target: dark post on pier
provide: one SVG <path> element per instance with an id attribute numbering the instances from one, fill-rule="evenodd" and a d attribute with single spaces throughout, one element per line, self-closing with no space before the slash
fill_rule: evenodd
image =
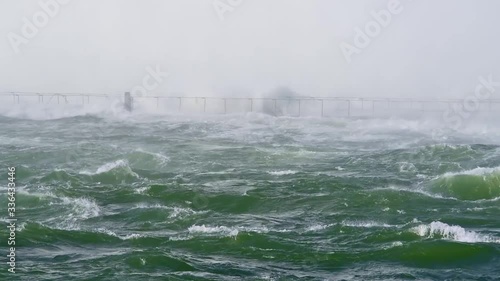
<path id="1" fill-rule="evenodd" d="M 125 92 L 124 97 L 124 105 L 126 111 L 131 112 L 133 108 L 133 98 L 131 96 L 130 92 Z"/>

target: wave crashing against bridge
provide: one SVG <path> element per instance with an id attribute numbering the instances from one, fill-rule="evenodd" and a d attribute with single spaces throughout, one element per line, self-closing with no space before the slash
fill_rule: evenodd
<path id="1" fill-rule="evenodd" d="M 500 99 L 477 99 L 472 101 L 467 99 L 444 99 L 351 97 L 314 97 L 293 95 L 279 96 L 254 97 L 194 96 L 138 96 L 132 97 L 129 93 L 121 94 L 71 93 L 43 93 L 9 92 L 0 94 L 0 100 L 2 105 L 12 110 L 17 107 L 49 110 L 63 107 L 69 110 L 84 111 L 89 108 L 91 112 L 104 107 L 111 107 L 118 110 L 131 111 L 136 111 L 144 113 L 167 114 L 181 113 L 188 114 L 231 114 L 257 112 L 277 116 L 302 117 L 362 117 L 405 116 L 440 115 L 445 117 L 455 115 L 464 116 L 472 113 L 493 114 L 500 112 Z"/>

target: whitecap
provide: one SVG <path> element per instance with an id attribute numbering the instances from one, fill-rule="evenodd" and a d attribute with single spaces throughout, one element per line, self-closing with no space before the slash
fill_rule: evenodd
<path id="1" fill-rule="evenodd" d="M 212 234 L 220 234 L 224 236 L 235 237 L 237 236 L 239 232 L 238 229 L 234 228 L 230 228 L 225 226 L 216 226 L 214 227 L 202 225 L 201 226 L 197 225 L 192 226 L 188 228 L 189 233 L 193 233 Z"/>
<path id="2" fill-rule="evenodd" d="M 265 226 L 248 227 L 242 226 L 233 227 L 219 226 L 194 225 L 193 225 L 188 228 L 188 232 L 192 234 L 219 234 L 223 236 L 235 237 L 241 232 L 265 233 L 268 233 L 270 230 Z"/>
<path id="3" fill-rule="evenodd" d="M 313 232 L 323 230 L 330 227 L 334 225 L 335 224 L 318 224 L 314 225 L 307 227 L 305 231 L 308 232 Z"/>
<path id="4" fill-rule="evenodd" d="M 193 210 L 189 208 L 171 207 L 158 204 L 151 204 L 139 203 L 141 204 L 137 204 L 135 208 L 140 209 L 162 209 L 170 211 L 169 218 L 172 218 L 183 217 L 200 213 L 205 213 L 208 211 L 202 211 L 198 212 Z"/>
<path id="5" fill-rule="evenodd" d="M 385 228 L 398 227 L 400 226 L 387 224 L 386 223 L 382 223 L 374 221 L 343 221 L 341 224 L 344 226 L 350 227 L 369 228 Z"/>
<path id="6" fill-rule="evenodd" d="M 26 222 L 23 222 L 19 224 L 16 229 L 17 232 L 21 232 L 25 229 L 26 225 Z"/>
<path id="7" fill-rule="evenodd" d="M 169 157 L 164 155 L 160 153 L 157 153 L 144 150 L 140 148 L 136 150 L 138 152 L 150 155 L 159 160 L 160 164 L 164 165 L 170 161 L 170 159 Z"/>
<path id="8" fill-rule="evenodd" d="M 274 176 L 281 176 L 288 175 L 292 175 L 297 173 L 297 171 L 289 170 L 286 170 L 282 171 L 268 171 L 267 173 Z"/>
<path id="9" fill-rule="evenodd" d="M 144 237 L 143 235 L 134 233 L 125 235 L 119 235 L 115 233 L 115 232 L 105 228 L 99 228 L 95 230 L 97 233 L 101 233 L 118 238 L 122 240 L 126 240 L 135 239 L 139 238 Z"/>
<path id="10" fill-rule="evenodd" d="M 59 199 L 61 200 L 63 205 L 68 205 L 72 206 L 72 212 L 69 216 L 76 216 L 83 219 L 87 219 L 99 216 L 101 209 L 93 199 L 85 198 L 76 198 L 60 197 Z"/>
<path id="11" fill-rule="evenodd" d="M 453 200 L 455 201 L 458 199 L 451 197 L 444 197 L 438 194 L 434 194 L 421 189 L 422 188 L 416 187 L 412 188 L 395 186 L 392 185 L 384 188 L 379 188 L 371 189 L 374 191 L 389 190 L 406 192 L 415 193 L 427 196 L 432 198 L 439 199 Z"/>
<path id="12" fill-rule="evenodd" d="M 462 171 L 460 172 L 449 172 L 437 177 L 436 179 L 443 177 L 446 178 L 455 176 L 460 175 L 475 175 L 480 176 L 487 175 L 500 172 L 500 165 L 499 167 L 489 168 L 485 168 L 479 167 L 474 169 Z"/>
<path id="13" fill-rule="evenodd" d="M 467 230 L 460 226 L 456 225 L 449 225 L 445 223 L 439 221 L 435 221 L 429 224 L 422 224 L 411 229 L 411 231 L 421 237 L 433 238 L 437 236 L 443 238 L 447 240 L 451 240 L 459 242 L 470 243 L 477 243 L 481 242 L 486 243 L 500 243 L 500 239 L 492 237 L 488 235 L 481 234 L 474 231 Z"/>
<path id="14" fill-rule="evenodd" d="M 150 186 L 143 186 L 145 187 L 137 188 L 135 191 L 135 193 L 139 194 L 143 194 L 150 189 Z"/>
<path id="15" fill-rule="evenodd" d="M 113 170 L 118 168 L 122 168 L 128 173 L 137 178 L 139 178 L 138 174 L 132 171 L 132 170 L 129 165 L 127 160 L 119 159 L 121 160 L 115 160 L 117 161 L 107 163 L 101 166 L 94 172 L 85 171 L 81 171 L 80 174 L 94 176 L 92 175 L 97 175 L 109 172 Z"/>
<path id="16" fill-rule="evenodd" d="M 387 249 L 385 250 L 397 247 L 399 247 L 403 246 L 403 243 L 400 241 L 397 241 L 393 242 L 389 245 L 388 246 L 384 246 L 384 249 Z"/>

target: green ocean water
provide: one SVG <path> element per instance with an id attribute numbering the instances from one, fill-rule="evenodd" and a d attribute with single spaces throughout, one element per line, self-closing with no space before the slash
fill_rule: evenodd
<path id="1" fill-rule="evenodd" d="M 433 123 L 398 119 L 279 118 L 257 114 L 236 114 L 221 116 L 112 116 L 90 115 L 40 120 L 0 117 L 0 165 L 4 170 L 0 193 L 1 219 L 7 226 L 7 167 L 15 166 L 17 170 L 17 263 L 15 276 L 7 271 L 7 227 L 0 228 L 3 261 L 0 280 L 342 280 L 500 280 L 500 131 L 489 130 L 450 132 L 438 138 L 432 136 Z"/>

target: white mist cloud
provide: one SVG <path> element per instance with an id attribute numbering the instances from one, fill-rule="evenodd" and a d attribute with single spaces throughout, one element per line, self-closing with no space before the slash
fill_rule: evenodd
<path id="1" fill-rule="evenodd" d="M 8 34 L 12 32 L 20 34 L 24 17 L 30 19 L 40 9 L 39 0 L 4 1 L 0 2 L 0 34 L 5 39 L 0 41 L 0 91 L 108 92 L 121 93 L 141 84 L 145 68 L 159 66 L 172 75 L 153 92 L 158 93 L 182 92 L 188 95 L 241 95 L 267 91 L 275 87 L 286 86 L 304 95 L 319 96 L 450 96 L 461 97 L 473 91 L 478 76 L 491 74 L 500 81 L 500 40 L 496 38 L 494 31 L 500 24 L 499 10 L 500 2 L 494 0 L 472 1 L 460 0 L 420 1 L 400 0 L 404 8 L 359 55 L 354 55 L 352 63 L 347 63 L 339 47 L 341 42 L 353 42 L 356 27 L 364 27 L 372 18 L 371 12 L 385 8 L 390 0 L 310 0 L 245 0 L 231 11 L 226 13 L 222 22 L 214 9 L 212 0 L 185 1 L 181 0 L 73 0 L 61 7 L 59 13 L 26 44 L 20 46 L 21 52 L 16 54 L 9 43 Z"/>

